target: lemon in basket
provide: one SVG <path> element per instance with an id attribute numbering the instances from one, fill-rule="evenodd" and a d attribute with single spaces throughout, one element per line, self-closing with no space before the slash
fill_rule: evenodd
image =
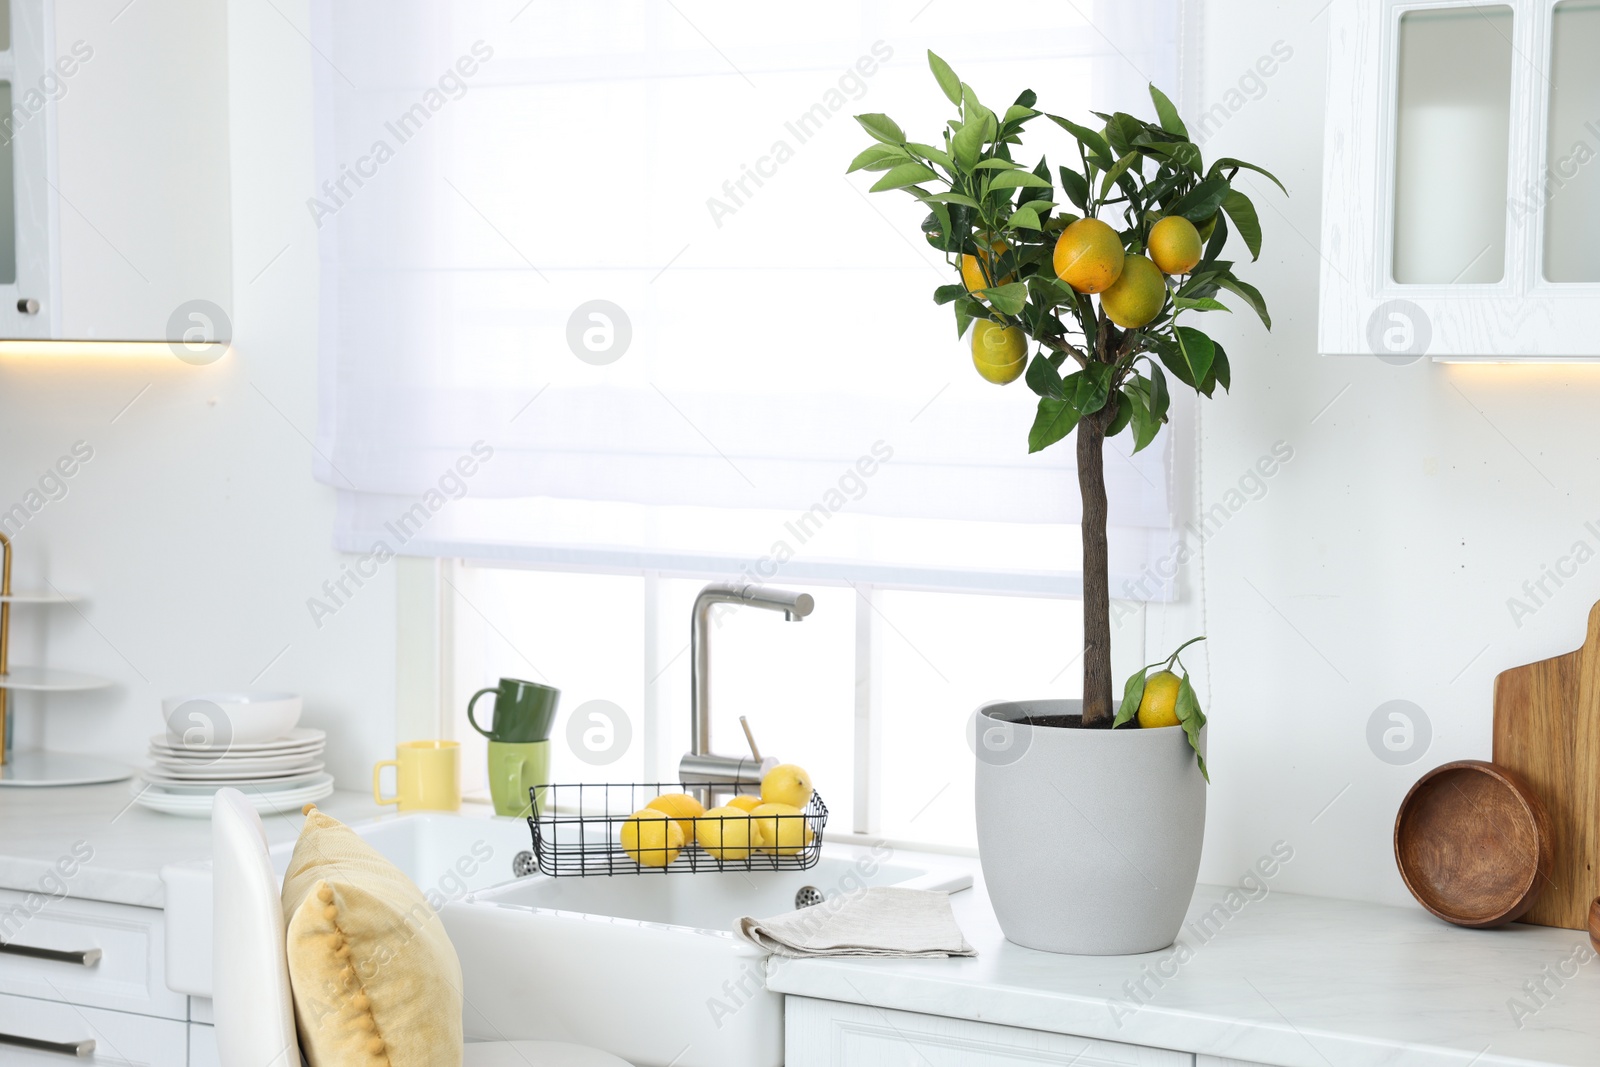
<path id="1" fill-rule="evenodd" d="M 791 805 L 776 803 L 766 803 L 755 808 L 751 813 L 757 850 L 783 856 L 797 855 L 814 837 L 807 818 L 799 808 Z"/>
<path id="2" fill-rule="evenodd" d="M 813 790 L 810 776 L 803 768 L 793 764 L 780 764 L 766 774 L 761 781 L 761 799 L 764 804 L 786 804 L 798 809 L 803 808 L 810 800 Z"/>
<path id="3" fill-rule="evenodd" d="M 761 797 L 753 795 L 736 795 L 729 800 L 727 806 L 746 812 L 751 811 L 762 803 Z"/>
<path id="4" fill-rule="evenodd" d="M 660 795 L 647 804 L 645 808 L 661 811 L 674 819 L 682 834 L 685 845 L 694 838 L 694 819 L 702 815 L 705 810 L 700 802 L 688 794 L 677 793 Z"/>
<path id="5" fill-rule="evenodd" d="M 666 867 L 676 859 L 685 842 L 684 835 L 677 822 L 661 811 L 653 808 L 647 808 L 636 812 L 625 821 L 620 832 L 621 846 L 628 856 L 642 866 Z"/>
<path id="6" fill-rule="evenodd" d="M 696 840 L 700 847 L 715 859 L 726 861 L 744 860 L 749 857 L 752 846 L 752 821 L 747 812 L 732 807 L 722 806 L 708 811 L 694 821 Z"/>

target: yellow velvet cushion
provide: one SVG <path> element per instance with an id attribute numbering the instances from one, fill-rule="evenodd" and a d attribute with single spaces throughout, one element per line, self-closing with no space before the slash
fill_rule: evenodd
<path id="1" fill-rule="evenodd" d="M 308 815 L 283 882 L 282 899 L 287 927 L 287 955 L 293 1001 L 302 1049 L 312 1067 L 459 1067 L 463 1059 L 461 972 L 458 957 L 437 915 L 416 886 L 396 867 L 342 823 L 314 809 Z"/>

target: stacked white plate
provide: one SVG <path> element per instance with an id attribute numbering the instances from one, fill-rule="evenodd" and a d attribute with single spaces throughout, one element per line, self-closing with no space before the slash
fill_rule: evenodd
<path id="1" fill-rule="evenodd" d="M 134 780 L 134 794 L 139 805 L 170 814 L 209 817 L 214 792 L 225 787 L 237 788 L 261 814 L 297 810 L 307 803 L 323 799 L 333 792 L 333 777 L 325 773 L 321 758 L 327 737 L 324 730 L 297 727 L 276 740 L 253 743 L 235 743 L 222 750 L 184 746 L 163 732 L 150 739 L 151 766 Z"/>

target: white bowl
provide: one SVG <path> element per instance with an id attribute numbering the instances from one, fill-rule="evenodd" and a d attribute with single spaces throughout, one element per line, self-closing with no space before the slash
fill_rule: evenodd
<path id="1" fill-rule="evenodd" d="M 168 697 L 161 701 L 168 735 L 174 745 L 197 751 L 225 751 L 233 744 L 254 744 L 281 738 L 295 728 L 302 712 L 302 697 L 288 692 L 220 691 Z"/>

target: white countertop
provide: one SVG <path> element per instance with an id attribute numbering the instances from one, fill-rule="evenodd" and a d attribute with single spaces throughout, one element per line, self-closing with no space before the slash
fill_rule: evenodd
<path id="1" fill-rule="evenodd" d="M 0 789 L 0 888 L 27 892 L 50 891 L 50 883 L 42 887 L 41 881 L 55 874 L 57 863 L 78 854 L 76 871 L 66 880 L 71 897 L 150 907 L 163 907 L 165 894 L 159 871 L 165 864 L 210 860 L 210 820 L 166 815 L 135 805 L 130 782 L 91 786 Z M 318 807 L 346 821 L 369 818 L 394 809 L 375 806 L 369 794 L 343 792 L 318 802 Z M 297 838 L 302 820 L 299 811 L 263 817 L 270 844 Z M 81 858 L 85 850 L 93 850 L 86 862 Z"/>
<path id="2" fill-rule="evenodd" d="M 1030 950 L 1005 942 L 979 879 L 973 889 L 952 896 L 956 917 L 979 956 L 952 960 L 771 959 L 768 988 L 792 994 L 1295 1067 L 1511 1067 L 1594 1067 L 1600 1063 L 1600 965 L 1582 932 L 1518 925 L 1483 932 L 1442 923 L 1418 907 L 1391 907 L 1271 892 L 1210 923 L 1204 940 L 1192 926 L 1230 891 L 1215 886 L 1200 886 L 1180 939 L 1188 948 L 1124 957 L 1062 956 Z M 1542 981 L 1548 992 L 1535 999 L 1523 984 Z M 1512 1002 L 1523 1005 L 1521 1018 L 1513 1017 Z"/>

